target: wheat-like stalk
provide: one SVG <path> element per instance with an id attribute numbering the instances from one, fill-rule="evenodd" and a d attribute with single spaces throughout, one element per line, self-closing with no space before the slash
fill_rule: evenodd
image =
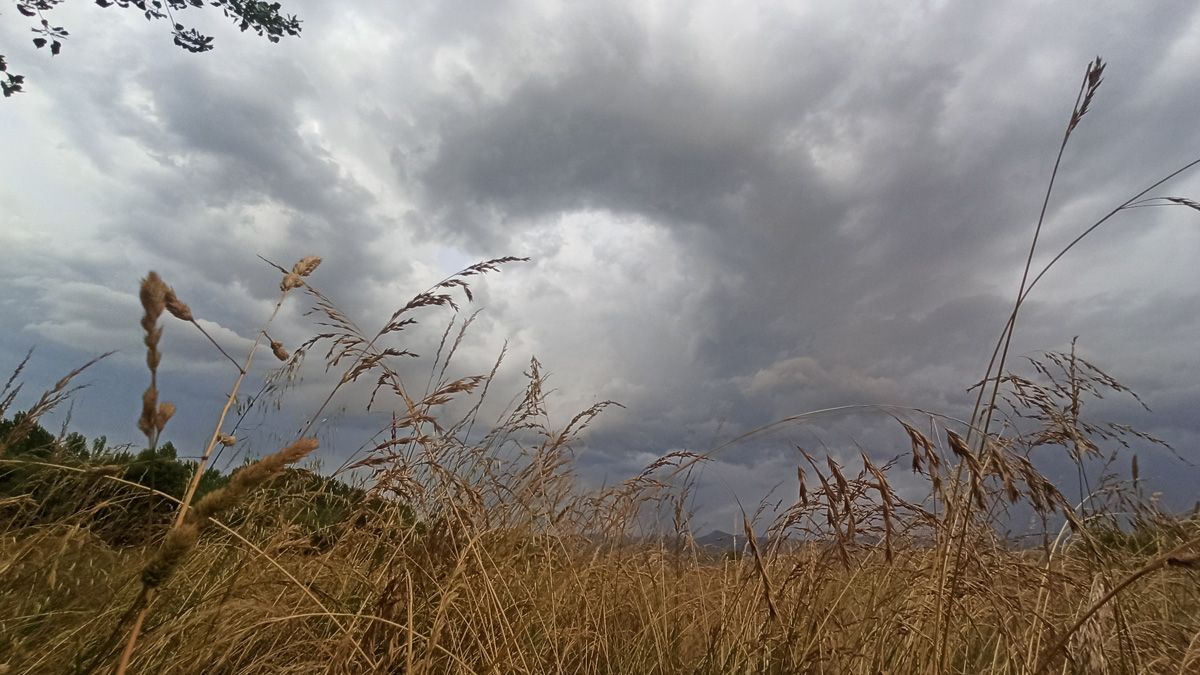
<path id="1" fill-rule="evenodd" d="M 200 502 L 195 513 L 189 512 L 189 507 L 216 444 L 228 445 L 233 436 L 222 432 L 225 419 L 253 362 L 253 358 L 267 327 L 276 317 L 289 290 L 303 286 L 304 280 L 320 263 L 320 257 L 308 256 L 297 262 L 281 284 L 281 291 L 272 313 L 247 354 L 244 364 L 240 368 L 210 438 L 187 486 L 176 516 L 157 557 L 142 571 L 142 591 L 130 611 L 137 612 L 116 668 L 117 675 L 123 675 L 129 664 L 143 624 L 158 587 L 167 580 L 189 550 L 194 546 L 203 525 L 212 514 L 235 503 L 253 487 L 279 471 L 289 461 L 295 461 L 316 447 L 315 440 L 303 439 L 276 454 L 259 461 L 248 479 L 232 481 L 229 487 L 206 496 L 206 510 L 200 510 L 205 501 Z M 142 325 L 146 333 L 147 363 L 151 371 L 151 384 L 143 398 L 143 418 L 139 422 L 139 429 L 149 419 L 144 430 L 150 438 L 152 448 L 162 427 L 174 412 L 174 406 L 152 406 L 157 399 L 156 373 L 161 357 L 157 349 L 161 334 L 156 321 L 164 310 L 199 327 L 188 306 L 179 301 L 174 291 L 161 280 L 156 273 L 151 272 L 142 283 L 141 296 L 144 313 Z M 154 407 L 153 417 L 147 412 Z"/>

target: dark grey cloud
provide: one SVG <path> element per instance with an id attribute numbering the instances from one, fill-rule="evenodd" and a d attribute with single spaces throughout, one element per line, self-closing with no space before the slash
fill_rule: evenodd
<path id="1" fill-rule="evenodd" d="M 318 280 L 367 330 L 422 287 L 474 258 L 529 254 L 535 261 L 476 284 L 482 313 L 459 357 L 463 372 L 486 371 L 505 339 L 511 354 L 499 388 L 519 387 L 521 368 L 534 353 L 552 374 L 560 416 L 611 397 L 630 406 L 599 419 L 580 459 L 588 480 L 625 475 L 649 458 L 674 448 L 704 449 L 785 415 L 847 403 L 887 403 L 962 414 L 1006 316 L 1055 152 L 1085 64 L 1098 52 L 1110 60 L 1105 84 L 1065 155 L 1039 261 L 1139 188 L 1200 153 L 1194 64 L 1200 11 L 1185 1 L 1142 7 L 905 3 L 867 8 L 706 3 L 567 5 L 433 2 L 393 8 L 351 8 L 308 2 L 294 8 L 306 21 L 304 39 L 271 45 L 218 32 L 219 48 L 201 60 L 152 43 L 131 45 L 116 30 L 143 30 L 114 18 L 78 46 L 96 56 L 29 73 L 47 86 L 0 110 L 9 146 L 43 155 L 0 194 L 14 262 L 3 271 L 12 317 L 0 342 L 11 349 L 36 338 L 82 354 L 89 345 L 136 345 L 134 288 L 145 268 L 159 268 L 231 342 L 245 341 L 271 307 L 275 278 L 254 253 L 285 262 L 310 252 L 326 256 Z M 1075 334 L 1086 353 L 1143 394 L 1154 415 L 1107 400 L 1098 413 L 1136 419 L 1185 450 L 1200 437 L 1196 405 L 1200 232 L 1194 212 L 1144 209 L 1120 215 L 1049 274 L 1024 311 L 1013 353 L 1066 348 Z M 711 489 L 765 490 L 792 460 L 789 442 L 845 451 L 857 442 L 886 456 L 902 447 L 893 422 L 876 412 L 819 417 L 813 424 L 727 451 L 708 473 Z M 189 397 L 218 384 L 217 360 L 180 334 L 177 352 L 199 379 Z M 294 344 L 311 330 L 292 302 L 277 331 Z M 304 408 L 327 386 L 317 368 L 293 394 Z M 140 378 L 131 355 L 118 380 L 133 401 Z M 1163 192 L 1196 196 L 1200 180 L 1192 175 Z M 97 76 L 119 63 L 128 77 L 113 87 Z M 375 423 L 350 412 L 340 419 L 357 431 Z M 414 344 L 437 337 L 436 321 L 411 336 Z M 1166 457 L 1146 465 L 1171 484 Z"/>

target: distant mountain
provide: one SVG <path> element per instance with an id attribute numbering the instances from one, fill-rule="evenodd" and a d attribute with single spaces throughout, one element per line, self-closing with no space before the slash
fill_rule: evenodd
<path id="1" fill-rule="evenodd" d="M 707 534 L 696 538 L 695 541 L 697 546 L 704 548 L 715 548 L 732 549 L 735 545 L 735 535 L 719 530 L 715 530 Z M 736 538 L 741 544 L 745 543 L 744 535 Z"/>
<path id="2" fill-rule="evenodd" d="M 698 548 L 716 552 L 733 551 L 741 552 L 746 547 L 746 536 L 742 534 L 734 534 L 720 530 L 715 530 L 694 540 Z M 764 548 L 768 541 L 766 537 L 761 536 L 756 539 L 760 549 Z"/>

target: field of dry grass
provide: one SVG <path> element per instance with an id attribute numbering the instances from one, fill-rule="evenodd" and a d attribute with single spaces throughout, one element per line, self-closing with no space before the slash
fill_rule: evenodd
<path id="1" fill-rule="evenodd" d="M 1074 350 L 1045 353 L 1026 377 L 1007 368 L 1008 347 L 1022 303 L 1045 272 L 1033 268 L 1036 234 L 1013 312 L 980 385 L 970 421 L 919 411 L 879 407 L 909 448 L 899 459 L 881 463 L 866 451 L 852 463 L 799 449 L 794 504 L 745 514 L 741 551 L 725 555 L 696 545 L 687 508 L 693 473 L 711 453 L 671 452 L 622 483 L 585 491 L 576 479 L 572 448 L 591 421 L 613 403 L 599 402 L 560 427 L 550 427 L 541 365 L 531 359 L 524 388 L 494 423 L 480 418 L 481 405 L 496 374 L 446 376 L 470 319 L 447 325 L 427 379 L 402 375 L 403 340 L 417 319 L 471 300 L 470 285 L 520 259 L 502 258 L 473 265 L 415 296 L 372 334 L 363 332 L 313 281 L 321 259 L 310 256 L 280 270 L 279 303 L 309 301 L 322 331 L 293 349 L 270 337 L 272 313 L 242 361 L 212 343 L 229 362 L 233 381 L 196 471 L 178 497 L 154 491 L 106 465 L 60 462 L 53 443 L 39 461 L 7 452 L 71 394 L 76 369 L 34 402 L 0 441 L 0 472 L 37 469 L 26 492 L 0 497 L 0 673 L 477 673 L 1200 673 L 1200 517 L 1165 513 L 1140 482 L 1133 448 L 1162 442 L 1127 427 L 1090 421 L 1083 405 L 1098 395 L 1133 394 Z M 221 448 L 239 443 L 230 417 L 255 357 L 279 359 L 265 386 L 282 390 L 306 359 L 320 359 L 336 376 L 330 392 L 292 443 L 242 467 L 218 488 L 202 488 L 203 469 Z M 321 452 L 311 433 L 327 408 L 352 386 L 371 390 L 372 405 L 396 410 L 386 433 L 341 467 L 371 476 L 363 489 L 346 493 L 340 517 L 315 524 L 309 515 L 333 488 L 291 467 Z M 165 319 L 201 326 L 167 281 L 150 272 L 140 287 L 149 380 L 137 426 L 153 449 L 176 411 L 157 381 Z M 1072 461 L 1092 497 L 1072 504 L 1035 461 L 1051 452 Z M 1029 546 L 1002 537 L 1011 509 L 1024 509 L 1045 523 Z M 1099 58 L 1086 72 L 1062 147 L 1087 111 L 1102 77 Z M 136 520 L 147 529 L 141 541 L 115 541 L 110 532 Z M 0 395 L 0 418 L 15 401 L 19 369 Z M 900 472 L 920 478 L 924 491 L 892 488 Z M 1160 181 L 1117 208 L 1143 206 Z M 1150 197 L 1163 204 L 1195 208 L 1187 199 Z"/>

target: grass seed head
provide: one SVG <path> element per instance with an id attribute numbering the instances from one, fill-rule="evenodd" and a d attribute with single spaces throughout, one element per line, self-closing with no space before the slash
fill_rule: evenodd
<path id="1" fill-rule="evenodd" d="M 166 307 L 166 297 L 169 289 L 156 272 L 150 271 L 140 284 L 139 297 L 144 310 L 143 327 L 149 332 Z"/>
<path id="2" fill-rule="evenodd" d="M 161 433 L 166 424 L 176 412 L 176 406 L 169 402 L 164 402 L 159 404 L 155 418 L 155 428 Z"/>
<path id="3" fill-rule="evenodd" d="M 144 586 L 148 588 L 157 588 L 167 581 L 176 570 L 180 563 L 197 542 L 199 534 L 199 527 L 194 523 L 185 523 L 180 526 L 169 531 L 165 538 L 162 546 L 156 555 L 143 569 L 141 577 Z"/>
<path id="4" fill-rule="evenodd" d="M 233 474 L 227 486 L 209 493 L 194 507 L 193 514 L 196 519 L 205 520 L 233 506 L 255 489 L 281 473 L 286 466 L 302 459 L 318 447 L 319 443 L 315 438 L 303 438 L 279 451 L 241 469 Z"/>
<path id="5" fill-rule="evenodd" d="M 281 282 L 280 287 L 281 291 L 285 292 L 289 290 L 303 286 L 304 283 L 300 275 L 293 273 L 286 274 Z"/>
<path id="6" fill-rule="evenodd" d="M 167 311 L 177 318 L 184 321 L 193 321 L 194 317 L 190 308 L 188 305 L 179 300 L 173 289 L 168 288 L 165 297 L 165 306 Z"/>
<path id="7" fill-rule="evenodd" d="M 304 277 L 308 276 L 318 267 L 322 260 L 320 257 L 310 255 L 302 258 L 292 267 L 292 273 Z"/>
<path id="8" fill-rule="evenodd" d="M 157 389 L 152 385 L 144 391 L 142 399 L 143 403 L 142 408 L 142 413 L 137 424 L 139 430 L 146 434 L 148 438 L 152 436 L 157 427 L 158 412 Z"/>

